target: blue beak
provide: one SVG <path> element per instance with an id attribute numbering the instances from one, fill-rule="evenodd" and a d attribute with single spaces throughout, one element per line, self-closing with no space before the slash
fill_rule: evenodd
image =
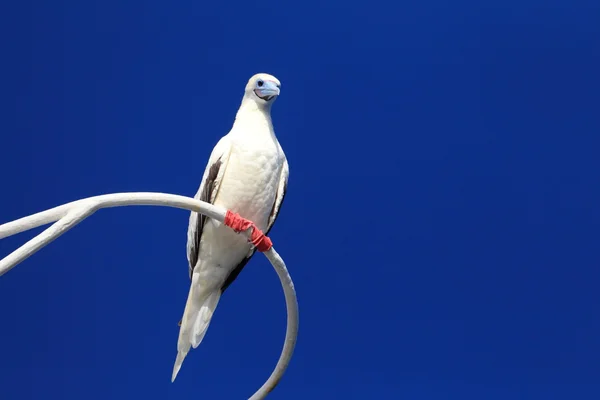
<path id="1" fill-rule="evenodd" d="M 266 100 L 269 100 L 276 96 L 280 95 L 280 88 L 275 82 L 271 81 L 265 81 L 263 86 L 259 88 L 255 89 L 255 92 L 259 98 Z"/>

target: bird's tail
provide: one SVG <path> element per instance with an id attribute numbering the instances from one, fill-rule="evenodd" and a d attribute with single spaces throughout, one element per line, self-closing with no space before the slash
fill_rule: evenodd
<path id="1" fill-rule="evenodd" d="M 181 324 L 177 347 L 178 352 L 173 371 L 172 378 L 173 383 L 181 367 L 183 362 L 191 347 L 196 348 L 200 344 L 204 337 L 218 303 L 221 295 L 221 290 L 218 288 L 207 291 L 196 282 L 198 276 L 194 276 L 192 281 Z"/>

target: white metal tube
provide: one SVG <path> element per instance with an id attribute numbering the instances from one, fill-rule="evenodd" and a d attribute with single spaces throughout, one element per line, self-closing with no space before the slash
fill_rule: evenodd
<path id="1" fill-rule="evenodd" d="M 3 275 L 15 266 L 60 236 L 72 228 L 87 217 L 95 212 L 91 206 L 82 205 L 70 211 L 63 217 L 41 233 L 7 256 L 0 261 L 0 276 Z"/>
<path id="2" fill-rule="evenodd" d="M 262 400 L 277 386 L 290 362 L 297 339 L 299 321 L 298 310 L 298 305 L 294 285 L 283 260 L 275 250 L 276 249 L 272 248 L 264 253 L 274 267 L 280 279 L 284 292 L 286 302 L 287 316 L 287 326 L 284 347 L 277 364 L 271 375 L 263 385 L 249 400 Z"/>
<path id="3" fill-rule="evenodd" d="M 73 202 L 25 217 L 19 219 L 11 222 L 0 225 L 0 239 L 20 233 L 58 220 L 66 215 L 69 210 L 75 208 L 77 202 Z"/>
<path id="4" fill-rule="evenodd" d="M 99 209 L 103 208 L 133 205 L 147 205 L 164 206 L 185 209 L 201 213 L 209 217 L 223 222 L 227 210 L 202 201 L 178 195 L 148 192 L 136 192 L 134 193 L 119 193 L 96 196 L 76 201 L 19 219 L 0 226 L 0 239 L 43 225 L 53 222 L 57 222 L 0 261 L 0 275 L 2 275 L 76 225 Z M 256 400 L 264 399 L 275 387 L 281 379 L 290 362 L 296 342 L 298 329 L 298 305 L 294 285 L 284 262 L 273 248 L 264 253 L 273 266 L 279 277 L 284 291 L 287 311 L 287 325 L 285 342 L 279 359 L 270 377 L 249 400 Z M 247 236 L 251 233 L 245 232 Z"/>

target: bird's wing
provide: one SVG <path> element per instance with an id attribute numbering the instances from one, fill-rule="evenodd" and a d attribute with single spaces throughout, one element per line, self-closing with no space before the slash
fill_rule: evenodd
<path id="1" fill-rule="evenodd" d="M 289 168 L 288 163 L 286 158 L 282 169 L 275 201 L 269 217 L 268 224 L 265 235 L 268 235 L 278 215 L 286 195 L 289 173 Z"/>
<path id="2" fill-rule="evenodd" d="M 228 135 L 221 138 L 213 150 L 210 157 L 203 176 L 199 189 L 194 198 L 212 204 L 216 198 L 229 158 L 231 150 L 231 143 Z M 189 264 L 189 269 L 190 279 L 197 263 L 200 249 L 200 244 L 202 233 L 208 217 L 195 212 L 191 212 L 189 220 L 187 239 L 187 256 Z"/>
<path id="3" fill-rule="evenodd" d="M 286 193 L 289 173 L 289 168 L 287 160 L 284 160 L 284 164 L 281 173 L 275 200 L 268 220 L 268 224 L 265 235 L 268 235 L 278 215 Z M 221 292 L 224 292 L 230 284 L 234 281 L 245 266 L 255 253 L 256 249 L 254 247 L 249 254 L 235 267 L 225 281 L 221 288 Z"/>

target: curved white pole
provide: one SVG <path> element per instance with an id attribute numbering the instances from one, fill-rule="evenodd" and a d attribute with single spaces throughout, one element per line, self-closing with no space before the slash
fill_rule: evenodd
<path id="1" fill-rule="evenodd" d="M 104 208 L 134 205 L 147 205 L 164 206 L 185 209 L 198 212 L 223 223 L 227 210 L 199 200 L 172 194 L 145 192 L 135 193 L 117 193 L 92 197 L 69 203 L 4 224 L 0 226 L 0 239 L 43 225 L 55 222 L 54 224 L 0 261 L 0 277 L 14 267 L 98 210 Z M 264 253 L 275 269 L 280 279 L 284 292 L 287 310 L 287 325 L 285 341 L 280 357 L 270 377 L 255 394 L 251 396 L 249 400 L 258 400 L 263 399 L 274 389 L 281 379 L 290 362 L 296 342 L 298 329 L 298 305 L 294 285 L 283 260 L 275 250 L 272 248 Z M 252 232 L 243 232 L 248 236 Z"/>

